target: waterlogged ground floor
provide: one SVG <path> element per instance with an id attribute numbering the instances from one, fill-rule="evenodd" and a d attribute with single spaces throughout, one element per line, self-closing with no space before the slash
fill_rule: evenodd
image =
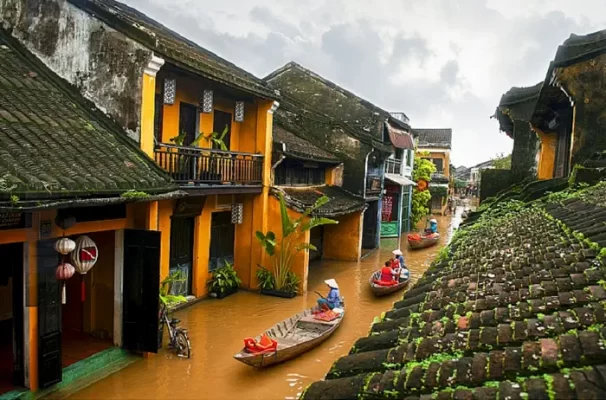
<path id="1" fill-rule="evenodd" d="M 289 300 L 263 296 L 250 292 L 241 291 L 225 299 L 203 301 L 175 314 L 189 330 L 193 351 L 191 359 L 179 359 L 163 349 L 157 356 L 143 359 L 69 397 L 75 399 L 295 399 L 311 382 L 322 379 L 334 361 L 347 353 L 357 338 L 367 335 L 372 319 L 401 297 L 402 293 L 378 299 L 373 296 L 368 287 L 368 277 L 389 256 L 397 244 L 397 239 L 383 241 L 381 250 L 358 262 L 315 262 L 310 268 L 307 294 Z M 280 366 L 264 370 L 255 370 L 231 358 L 243 345 L 243 338 L 255 335 L 279 321 L 313 305 L 317 299 L 314 290 L 325 292 L 324 279 L 336 278 L 347 303 L 347 314 L 343 323 L 333 336 L 319 347 Z M 414 281 L 423 274 L 441 247 L 435 247 L 415 252 L 406 251 L 405 256 Z M 461 212 L 462 206 L 453 220 L 448 217 L 438 217 L 444 245 L 449 238 Z M 407 247 L 403 237 L 402 250 Z"/>

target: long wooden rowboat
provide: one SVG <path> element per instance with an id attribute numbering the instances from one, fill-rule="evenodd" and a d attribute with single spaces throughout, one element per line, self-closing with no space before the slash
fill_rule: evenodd
<path id="1" fill-rule="evenodd" d="M 335 320 L 327 322 L 314 319 L 311 308 L 280 322 L 265 332 L 265 334 L 278 343 L 277 350 L 265 353 L 253 353 L 249 352 L 244 348 L 234 356 L 235 359 L 251 366 L 258 368 L 263 368 L 289 360 L 298 356 L 303 353 L 308 351 L 317 346 L 330 337 L 340 325 L 344 317 L 345 311 Z M 254 339 L 258 342 L 262 336 L 260 335 Z"/>
<path id="2" fill-rule="evenodd" d="M 436 244 L 439 241 L 440 235 L 438 232 L 430 237 L 428 236 L 421 236 L 420 239 L 416 240 L 410 238 L 410 236 L 408 237 L 407 238 L 409 245 L 411 249 L 421 249 L 429 247 Z"/>
<path id="3" fill-rule="evenodd" d="M 410 278 L 397 284 L 390 286 L 382 286 L 373 282 L 376 280 L 380 280 L 381 276 L 381 271 L 376 271 L 370 276 L 369 282 L 371 289 L 374 295 L 378 297 L 384 296 L 395 292 L 402 289 L 408 285 Z"/>

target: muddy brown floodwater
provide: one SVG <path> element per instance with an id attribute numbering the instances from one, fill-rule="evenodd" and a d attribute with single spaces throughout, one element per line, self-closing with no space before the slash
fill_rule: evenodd
<path id="1" fill-rule="evenodd" d="M 71 396 L 71 399 L 295 399 L 312 382 L 323 378 L 335 360 L 347 353 L 358 338 L 367 335 L 372 321 L 402 296 L 402 292 L 376 299 L 369 290 L 368 278 L 390 255 L 398 241 L 394 240 L 382 240 L 382 248 L 358 263 L 323 261 L 311 265 L 309 275 L 308 294 L 292 299 L 282 299 L 241 291 L 225 299 L 204 301 L 176 313 L 183 326 L 188 328 L 193 350 L 191 359 L 178 359 L 163 349 L 157 356 L 141 360 Z M 257 335 L 279 321 L 315 304 L 317 297 L 313 290 L 325 292 L 324 279 L 335 278 L 347 303 L 346 316 L 341 326 L 332 337 L 318 347 L 286 363 L 262 370 L 256 370 L 231 358 L 243 345 L 243 338 Z M 454 225 L 458 225 L 462 208 L 458 208 L 455 218 L 438 217 L 442 238 L 439 246 L 413 252 L 407 251 L 406 238 L 402 238 L 402 248 L 414 282 L 423 274 L 439 250 L 450 238 Z"/>

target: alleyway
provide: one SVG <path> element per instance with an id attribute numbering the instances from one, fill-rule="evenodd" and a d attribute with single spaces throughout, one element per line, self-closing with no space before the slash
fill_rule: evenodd
<path id="1" fill-rule="evenodd" d="M 263 399 L 295 399 L 308 384 L 322 377 L 336 359 L 346 354 L 358 337 L 366 335 L 373 319 L 400 297 L 402 292 L 380 299 L 374 298 L 368 287 L 368 278 L 381 262 L 389 257 L 397 240 L 384 240 L 380 251 L 371 255 L 358 264 L 341 262 L 319 262 L 312 265 L 310 272 L 309 293 L 291 300 L 279 299 L 242 291 L 223 300 L 204 301 L 176 314 L 189 330 L 194 353 L 190 360 L 178 359 L 162 349 L 159 355 L 136 363 L 74 395 L 70 399 Z M 314 290 L 325 292 L 323 280 L 336 277 L 347 305 L 347 315 L 340 329 L 323 345 L 295 359 L 274 368 L 258 371 L 237 362 L 232 357 L 241 347 L 243 338 L 256 335 L 273 324 L 315 303 L 316 297 Z M 441 247 L 436 247 L 412 253 L 405 251 L 405 257 L 414 281 L 424 272 Z M 450 237 L 462 211 L 460 206 L 455 217 L 438 217 L 440 229 L 443 235 L 440 245 L 445 244 Z M 402 250 L 406 249 L 406 239 L 402 238 Z"/>

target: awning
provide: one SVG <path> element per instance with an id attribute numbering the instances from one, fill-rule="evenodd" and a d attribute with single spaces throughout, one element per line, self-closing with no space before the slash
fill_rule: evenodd
<path id="1" fill-rule="evenodd" d="M 395 174 L 393 174 L 385 173 L 385 178 L 401 186 L 402 186 L 416 185 L 417 184 L 413 181 L 403 176 Z"/>
<path id="2" fill-rule="evenodd" d="M 386 124 L 390 140 L 393 146 L 397 148 L 410 150 L 414 150 L 415 146 L 414 141 L 412 135 L 404 130 L 397 128 L 393 126 L 388 122 Z"/>

